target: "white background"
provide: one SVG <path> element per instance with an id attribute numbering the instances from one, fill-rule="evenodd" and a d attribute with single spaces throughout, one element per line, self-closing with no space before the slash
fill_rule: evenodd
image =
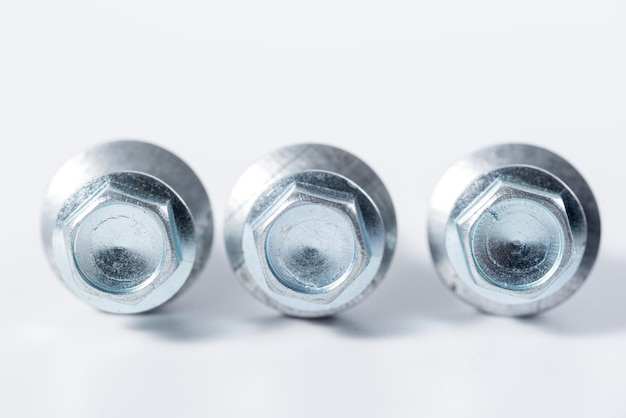
<path id="1" fill-rule="evenodd" d="M 626 310 L 623 141 L 626 135 L 626 3 L 619 1 L 404 1 L 396 0 L 222 1 L 0 1 L 0 174 L 2 189 L 2 285 L 0 289 L 0 415 L 83 417 L 160 416 L 340 417 L 353 416 L 569 416 L 626 417 Z M 600 256 L 588 282 L 565 304 L 536 318 L 523 320 L 482 315 L 457 300 L 438 280 L 427 249 L 426 224 L 429 197 L 441 174 L 455 161 L 480 147 L 507 141 L 537 143 L 561 154 L 583 173 L 598 198 L 604 227 Z M 370 164 L 387 184 L 398 211 L 399 237 L 396 255 L 385 281 L 373 295 L 355 308 L 329 320 L 299 320 L 283 317 L 251 298 L 233 277 L 223 249 L 222 224 L 226 199 L 238 175 L 259 156 L 277 147 L 305 141 L 329 143 L 351 151 Z M 100 313 L 81 303 L 55 278 L 44 257 L 39 238 L 39 207 L 49 179 L 68 157 L 98 142 L 124 138 L 147 139 L 174 151 L 192 166 L 204 182 L 214 205 L 216 233 L 211 257 L 197 284 L 173 303 L 152 315 L 118 316 Z"/>

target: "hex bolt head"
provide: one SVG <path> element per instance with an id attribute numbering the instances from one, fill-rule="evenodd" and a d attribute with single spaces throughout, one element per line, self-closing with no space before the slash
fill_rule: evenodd
<path id="1" fill-rule="evenodd" d="M 212 241 L 213 223 L 209 199 L 200 181 L 190 168 L 176 156 L 158 146 L 136 141 L 118 141 L 99 145 L 71 159 L 56 173 L 49 186 L 42 210 L 42 236 L 45 250 L 51 264 L 64 283 L 81 299 L 100 310 L 116 313 L 136 313 L 151 310 L 170 300 L 198 274 L 208 257 Z"/>
<path id="2" fill-rule="evenodd" d="M 237 276 L 251 293 L 263 302 L 288 315 L 304 317 L 321 317 L 339 312 L 359 302 L 382 280 L 391 260 L 396 240 L 396 218 L 391 198 L 381 180 L 366 164 L 351 154 L 337 148 L 316 144 L 308 144 L 287 147 L 274 151 L 249 167 L 238 180 L 229 198 L 225 226 L 225 242 L 231 264 Z"/>
<path id="3" fill-rule="evenodd" d="M 462 299 L 481 310 L 490 313 L 515 316 L 533 315 L 554 307 L 568 298 L 582 285 L 594 262 L 598 251 L 600 238 L 600 222 L 597 204 L 589 187 L 580 174 L 566 161 L 552 152 L 534 146 L 518 144 L 504 144 L 483 149 L 462 160 L 450 168 L 439 182 L 433 195 L 429 219 L 429 238 L 432 257 L 444 283 Z"/>

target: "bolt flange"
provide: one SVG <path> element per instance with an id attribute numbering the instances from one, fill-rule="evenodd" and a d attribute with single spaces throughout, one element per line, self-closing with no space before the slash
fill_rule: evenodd
<path id="1" fill-rule="evenodd" d="M 212 217 L 208 197 L 198 178 L 182 160 L 162 148 L 138 141 L 119 141 L 101 145 L 73 158 L 58 171 L 49 187 L 42 214 L 42 235 L 46 252 L 52 265 L 66 285 L 79 297 L 98 309 L 115 313 L 135 313 L 151 310 L 168 301 L 196 276 L 208 257 L 212 238 Z"/>
<path id="2" fill-rule="evenodd" d="M 591 190 L 580 174 L 565 160 L 553 153 L 541 148 L 523 144 L 504 144 L 480 150 L 451 167 L 442 178 L 433 195 L 429 219 L 429 238 L 432 257 L 444 283 L 462 299 L 486 312 L 505 315 L 520 316 L 533 315 L 555 306 L 570 297 L 582 284 L 593 264 L 598 251 L 600 235 L 600 221 L 597 206 Z"/>
<path id="3" fill-rule="evenodd" d="M 236 183 L 229 200 L 225 228 L 225 241 L 232 267 L 247 289 L 259 299 L 278 310 L 290 315 L 305 317 L 315 317 L 331 315 L 352 306 L 371 292 L 384 276 L 395 248 L 396 226 L 394 209 L 386 189 L 376 174 L 363 162 L 343 150 L 323 145 L 309 144 L 283 148 L 271 153 L 248 168 Z"/>

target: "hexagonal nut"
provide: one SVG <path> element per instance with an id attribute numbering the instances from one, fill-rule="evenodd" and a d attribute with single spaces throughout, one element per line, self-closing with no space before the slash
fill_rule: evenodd
<path id="1" fill-rule="evenodd" d="M 357 278 L 370 262 L 371 256 L 368 234 L 364 225 L 360 209 L 354 195 L 314 185 L 297 182 L 292 182 L 254 219 L 248 221 L 252 228 L 258 260 L 262 268 L 266 283 L 270 290 L 282 296 L 323 304 L 331 303 Z"/>
<path id="2" fill-rule="evenodd" d="M 512 294 L 523 297 L 534 298 L 546 291 L 554 280 L 570 266 L 576 255 L 569 219 L 563 200 L 559 194 L 535 188 L 508 183 L 499 179 L 492 183 L 465 208 L 454 221 L 470 273 L 471 278 L 476 285 L 494 291 Z"/>
<path id="3" fill-rule="evenodd" d="M 138 303 L 160 286 L 182 265 L 183 257 L 171 197 L 159 192 L 165 186 L 153 177 L 132 173 L 121 182 L 116 180 L 115 176 L 106 176 L 88 184 L 75 195 L 60 215 L 57 223 L 58 239 L 53 241 L 56 253 L 65 253 L 70 262 L 61 263 L 62 275 L 67 282 L 69 276 L 78 289 L 101 298 L 133 304 Z"/>

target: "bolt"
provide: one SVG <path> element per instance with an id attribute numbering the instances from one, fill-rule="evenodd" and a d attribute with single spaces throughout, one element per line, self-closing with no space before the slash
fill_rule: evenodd
<path id="1" fill-rule="evenodd" d="M 66 285 L 80 298 L 100 310 L 117 313 L 137 313 L 156 308 L 170 299 L 195 277 L 207 259 L 212 237 L 212 218 L 208 197 L 198 178 L 182 160 L 162 148 L 145 143 L 133 141 L 117 141 L 95 147 L 67 162 L 55 175 L 48 190 L 42 215 L 42 232 L 45 250 L 52 265 Z"/>
<path id="2" fill-rule="evenodd" d="M 484 149 L 475 153 L 451 167 L 441 180 L 434 192 L 429 219 L 429 236 L 432 255 L 444 283 L 461 298 L 483 311 L 497 314 L 517 316 L 533 315 L 557 305 L 569 297 L 582 285 L 594 262 L 599 247 L 600 229 L 599 213 L 591 190 L 580 174 L 564 159 L 542 148 L 518 144 L 504 144 Z"/>
<path id="3" fill-rule="evenodd" d="M 287 147 L 274 151 L 248 168 L 237 182 L 230 196 L 225 227 L 225 240 L 231 264 L 237 275 L 252 294 L 275 309 L 292 316 L 313 317 L 332 315 L 359 302 L 382 280 L 390 262 L 395 246 L 396 232 L 395 214 L 391 200 L 382 182 L 368 166 L 354 156 L 342 150 L 324 145 L 310 144 Z"/>

